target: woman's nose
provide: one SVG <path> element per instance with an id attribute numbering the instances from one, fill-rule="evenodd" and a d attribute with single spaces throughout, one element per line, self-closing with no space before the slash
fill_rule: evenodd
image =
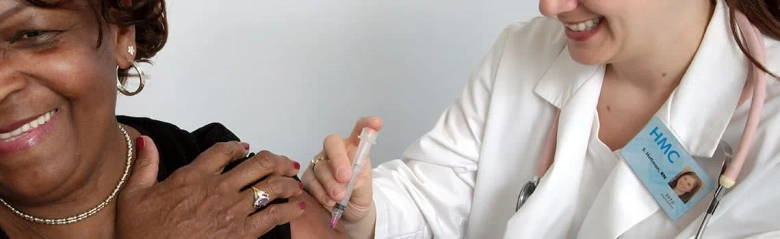
<path id="1" fill-rule="evenodd" d="M 12 67 L 9 67 L 10 64 L 8 64 L 0 60 L 2 67 L 0 67 L 0 105 L 12 94 L 20 91 L 26 87 L 27 83 L 23 76 Z"/>
<path id="2" fill-rule="evenodd" d="M 572 11 L 576 8 L 578 4 L 578 0 L 540 0 L 539 5 L 539 9 L 541 14 L 548 17 L 554 17 L 561 13 Z"/>

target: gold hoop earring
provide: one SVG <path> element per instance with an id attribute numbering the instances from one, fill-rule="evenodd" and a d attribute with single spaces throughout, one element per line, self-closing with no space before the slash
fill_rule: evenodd
<path id="1" fill-rule="evenodd" d="M 127 96 L 133 96 L 141 92 L 143 89 L 145 85 L 146 78 L 144 73 L 142 69 L 138 65 L 134 60 L 131 64 L 132 69 L 133 67 L 137 72 L 139 80 L 139 84 L 138 88 L 134 91 L 129 91 L 126 86 L 126 81 L 122 81 L 120 75 L 119 77 L 119 72 L 120 68 L 118 66 L 117 69 L 117 88 L 119 92 Z"/>

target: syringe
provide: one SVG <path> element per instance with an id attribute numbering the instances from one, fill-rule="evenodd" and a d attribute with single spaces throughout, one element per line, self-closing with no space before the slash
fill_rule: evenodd
<path id="1" fill-rule="evenodd" d="M 345 211 L 349 202 L 355 184 L 358 179 L 360 172 L 364 165 L 366 157 L 368 157 L 371 146 L 375 143 L 378 132 L 373 129 L 366 127 L 364 127 L 359 137 L 360 141 L 358 147 L 352 166 L 352 175 L 347 185 L 345 198 L 339 202 L 335 204 L 330 222 L 330 228 L 334 229 L 338 221 Z"/>

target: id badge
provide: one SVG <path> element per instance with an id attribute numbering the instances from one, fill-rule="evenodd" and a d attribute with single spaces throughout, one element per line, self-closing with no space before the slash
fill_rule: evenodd
<path id="1" fill-rule="evenodd" d="M 674 222 L 693 207 L 714 188 L 714 183 L 703 169 L 681 144 L 677 138 L 662 121 L 656 115 L 649 122 L 642 131 L 620 151 L 629 166 L 658 204 L 670 218 Z"/>

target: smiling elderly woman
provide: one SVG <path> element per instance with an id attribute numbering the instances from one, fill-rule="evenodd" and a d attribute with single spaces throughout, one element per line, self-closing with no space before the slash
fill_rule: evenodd
<path id="1" fill-rule="evenodd" d="M 147 61 L 165 45 L 167 28 L 164 0 L 1 0 L 0 6 L 0 167 L 0 237 L 113 238 L 191 238 L 204 236 L 216 238 L 282 238 L 340 236 L 325 226 L 329 215 L 322 207 L 305 207 L 317 203 L 302 190 L 296 178 L 300 165 L 284 157 L 264 152 L 248 158 L 249 146 L 220 124 L 210 124 L 192 132 L 186 132 L 171 124 L 146 118 L 115 116 L 117 91 L 132 96 L 142 89 L 126 89 L 124 83 L 130 79 L 129 69 L 137 68 L 137 62 Z"/>

